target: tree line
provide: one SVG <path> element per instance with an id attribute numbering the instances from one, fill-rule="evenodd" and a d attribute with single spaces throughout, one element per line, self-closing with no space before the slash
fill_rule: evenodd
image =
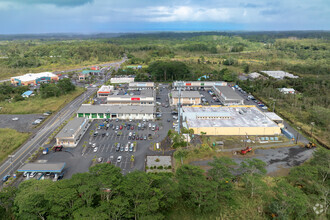
<path id="1" fill-rule="evenodd" d="M 197 166 L 189 165 L 184 165 L 178 168 L 175 173 L 147 173 L 140 171 L 135 171 L 123 176 L 119 167 L 104 163 L 91 167 L 88 173 L 74 174 L 71 179 L 66 179 L 56 182 L 48 180 L 39 181 L 31 180 L 22 182 L 18 188 L 6 187 L 0 193 L 0 216 L 4 219 L 12 218 L 17 219 L 168 219 L 172 216 L 181 216 L 176 211 L 187 213 L 194 217 L 203 216 L 224 215 L 229 218 L 264 219 L 313 219 L 317 216 L 329 217 L 327 209 L 330 184 L 328 176 L 330 168 L 330 154 L 328 150 L 320 149 L 314 153 L 314 158 L 309 162 L 301 166 L 293 168 L 287 177 L 275 178 L 265 178 L 265 163 L 257 159 L 245 159 L 241 164 L 237 164 L 229 157 L 216 157 L 209 163 L 210 169 L 206 172 Z M 321 214 L 314 211 L 315 204 L 321 204 L 323 208 Z M 243 211 L 242 207 L 250 209 Z M 255 207 L 256 203 L 260 207 Z"/>

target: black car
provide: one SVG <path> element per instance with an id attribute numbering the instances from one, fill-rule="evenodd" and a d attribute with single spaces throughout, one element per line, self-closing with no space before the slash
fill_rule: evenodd
<path id="1" fill-rule="evenodd" d="M 131 140 L 131 136 L 128 136 L 128 140 Z"/>
<path id="2" fill-rule="evenodd" d="M 102 133 L 102 137 L 104 137 L 106 134 L 107 133 Z"/>
<path id="3" fill-rule="evenodd" d="M 167 122 L 170 122 L 172 120 L 168 119 L 167 118 Z"/>

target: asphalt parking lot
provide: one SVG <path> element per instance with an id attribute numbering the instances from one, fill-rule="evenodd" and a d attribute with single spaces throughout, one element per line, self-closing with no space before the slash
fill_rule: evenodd
<path id="1" fill-rule="evenodd" d="M 5 114 L 7 115 L 0 115 L 0 128 L 9 128 L 14 129 L 20 132 L 34 132 L 35 128 L 35 126 L 31 124 L 40 117 L 47 117 L 40 114 L 31 114 L 13 115 L 9 115 Z M 14 118 L 19 118 L 16 121 L 12 120 Z"/>
<path id="2" fill-rule="evenodd" d="M 134 120 L 131 122 L 128 120 L 119 120 L 117 123 L 115 119 L 110 121 L 107 123 L 113 125 L 107 129 L 104 127 L 98 128 L 99 125 L 105 121 L 101 120 L 94 120 L 89 128 L 83 136 L 76 148 L 65 148 L 60 152 L 50 152 L 46 155 L 42 155 L 38 158 L 41 160 L 46 160 L 49 162 L 65 162 L 66 166 L 64 170 L 65 174 L 63 178 L 70 178 L 73 174 L 87 172 L 89 168 L 92 164 L 93 160 L 102 157 L 102 163 L 109 162 L 121 168 L 123 174 L 131 172 L 134 170 L 144 170 L 145 166 L 145 159 L 147 155 L 162 155 L 162 151 L 153 151 L 153 144 L 161 142 L 167 135 L 169 129 L 173 129 L 173 118 L 170 107 L 166 108 L 167 107 L 158 106 L 157 108 L 162 115 L 159 120 L 144 122 L 141 120 Z M 116 147 L 115 144 L 120 143 L 121 146 L 125 146 L 129 142 L 135 142 L 136 146 L 132 152 L 128 151 L 116 151 Z M 168 89 L 161 87 L 162 92 L 159 92 L 157 101 L 167 104 L 166 99 L 168 99 Z M 130 132 L 135 132 L 136 136 L 143 137 L 143 140 L 130 140 L 128 139 Z M 158 127 L 160 130 L 153 130 L 149 127 L 149 123 Z M 125 123 L 134 126 L 134 129 L 127 130 L 127 126 L 125 127 Z M 144 130 L 138 128 L 138 123 L 146 125 Z M 122 130 L 113 130 L 113 127 L 119 126 L 123 126 Z M 95 153 L 93 146 L 94 142 L 98 150 Z M 117 162 L 118 156 L 122 156 L 121 162 Z M 98 134 L 95 138 L 93 134 L 96 130 Z M 132 155 L 134 156 L 134 162 L 131 161 Z M 144 136 L 147 136 L 147 140 L 144 140 Z M 118 131 L 122 134 L 117 135 Z M 102 136 L 103 132 L 106 135 Z"/>

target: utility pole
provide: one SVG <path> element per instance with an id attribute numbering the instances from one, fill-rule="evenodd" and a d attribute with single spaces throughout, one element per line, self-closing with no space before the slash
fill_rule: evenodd
<path id="1" fill-rule="evenodd" d="M 183 86 L 183 82 L 178 82 L 178 87 L 179 91 L 178 98 L 179 98 L 178 103 L 178 134 L 180 134 L 180 127 L 181 119 L 180 115 L 181 116 L 180 112 L 181 108 L 181 87 Z"/>
<path id="2" fill-rule="evenodd" d="M 15 155 L 8 155 L 9 159 L 10 157 L 11 167 L 11 172 L 13 172 L 13 161 L 12 160 L 14 156 L 15 158 Z"/>
<path id="3" fill-rule="evenodd" d="M 276 100 L 274 100 L 273 107 L 273 112 L 275 112 L 275 106 Z"/>
<path id="4" fill-rule="evenodd" d="M 296 141 L 296 145 L 298 142 L 299 134 L 300 128 L 301 127 L 297 127 L 298 131 L 297 130 Z"/>
<path id="5" fill-rule="evenodd" d="M 313 139 L 313 128 L 315 124 L 315 122 L 311 122 L 312 127 L 311 130 L 311 136 Z"/>

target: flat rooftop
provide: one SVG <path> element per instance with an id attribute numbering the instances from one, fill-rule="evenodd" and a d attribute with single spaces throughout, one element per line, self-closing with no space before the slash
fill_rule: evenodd
<path id="1" fill-rule="evenodd" d="M 130 82 L 129 85 L 129 87 L 154 87 L 154 82 Z"/>
<path id="2" fill-rule="evenodd" d="M 181 98 L 201 98 L 201 96 L 199 92 L 197 91 L 181 91 Z M 173 98 L 178 98 L 179 96 L 179 91 L 172 91 L 171 93 Z"/>
<path id="3" fill-rule="evenodd" d="M 222 93 L 226 100 L 243 100 L 243 98 L 236 93 L 233 89 L 232 87 L 226 86 L 214 86 Z"/>
<path id="4" fill-rule="evenodd" d="M 275 113 L 273 112 L 265 112 L 264 114 L 269 118 L 274 121 L 283 121 L 283 119 Z"/>
<path id="5" fill-rule="evenodd" d="M 49 78 L 56 77 L 58 76 L 56 75 L 51 72 L 42 72 L 40 73 L 28 73 L 24 75 L 19 76 L 11 77 L 13 79 L 17 79 L 23 81 L 31 81 L 35 80 L 39 78 L 46 77 L 51 77 Z"/>
<path id="6" fill-rule="evenodd" d="M 183 113 L 182 115 L 185 121 L 186 118 L 189 127 L 278 127 L 278 125 L 267 117 L 266 115 L 254 106 L 230 107 L 215 106 L 205 107 L 182 107 Z"/>
<path id="7" fill-rule="evenodd" d="M 68 122 L 64 127 L 55 137 L 56 138 L 63 138 L 72 137 L 75 132 L 76 134 L 76 132 L 84 122 L 87 119 L 83 118 L 74 118 L 74 119 Z"/>
<path id="8" fill-rule="evenodd" d="M 171 163 L 171 156 L 147 156 L 147 165 L 148 167 L 157 166 L 155 167 L 162 166 L 169 166 L 173 165 Z"/>
<path id="9" fill-rule="evenodd" d="M 274 77 L 272 78 L 283 79 L 284 77 L 293 78 L 299 78 L 299 76 L 296 76 L 290 73 L 282 71 L 260 71 L 268 75 L 269 76 Z"/>
<path id="10" fill-rule="evenodd" d="M 117 114 L 115 113 L 128 114 L 132 113 L 135 114 L 152 114 L 157 111 L 155 111 L 155 106 L 147 106 L 127 105 L 110 105 L 106 104 L 100 105 L 90 105 L 84 104 L 86 105 L 82 105 L 78 110 L 77 113 L 108 113 L 113 114 L 111 113 Z"/>
<path id="11" fill-rule="evenodd" d="M 65 164 L 64 162 L 61 162 L 57 163 L 28 163 L 24 165 L 20 168 L 19 167 L 18 172 L 46 172 L 61 173 L 63 170 L 65 166 Z"/>

